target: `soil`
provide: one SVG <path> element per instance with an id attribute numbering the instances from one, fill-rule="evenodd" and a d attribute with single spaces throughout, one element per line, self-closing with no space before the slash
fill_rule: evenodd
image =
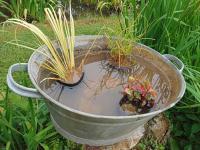
<path id="1" fill-rule="evenodd" d="M 143 97 L 142 96 L 141 100 L 136 98 L 134 98 L 130 100 L 127 95 L 124 95 L 121 100 L 120 103 L 120 107 L 121 105 L 122 110 L 130 114 L 135 114 L 139 113 L 137 114 L 148 113 L 151 109 L 151 107 L 152 109 L 155 103 L 155 100 L 154 99 L 148 100 Z"/>
<path id="2" fill-rule="evenodd" d="M 71 79 L 66 81 L 64 80 L 59 80 L 57 81 L 64 85 L 71 87 L 79 84 L 82 80 L 84 76 L 84 73 L 79 74 L 81 73 L 73 73 L 75 74 L 71 77 L 73 78 L 69 78 Z"/>
<path id="3" fill-rule="evenodd" d="M 136 64 L 135 60 L 130 56 L 121 55 L 119 59 L 119 56 L 117 55 L 111 55 L 109 61 L 110 66 L 116 69 L 120 70 L 129 69 L 134 65 Z"/>

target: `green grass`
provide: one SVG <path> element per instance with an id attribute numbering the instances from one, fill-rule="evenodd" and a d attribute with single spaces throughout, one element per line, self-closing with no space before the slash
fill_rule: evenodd
<path id="1" fill-rule="evenodd" d="M 183 99 L 174 108 L 167 111 L 170 121 L 171 119 L 172 129 L 171 138 L 169 141 L 169 149 L 183 149 L 187 150 L 194 149 L 194 150 L 199 149 L 200 142 L 199 144 L 200 130 L 200 79 L 199 81 L 200 73 L 200 10 L 199 8 L 200 4 L 200 0 L 177 0 L 173 1 L 165 0 L 149 0 L 147 5 L 143 2 L 146 0 L 141 0 L 140 16 L 137 23 L 135 28 L 137 29 L 138 33 L 142 33 L 145 28 L 147 29 L 144 38 L 151 38 L 151 40 L 143 39 L 141 42 L 157 50 L 161 53 L 169 53 L 176 56 L 182 60 L 185 65 L 185 68 L 183 74 L 187 83 L 187 87 L 186 92 Z"/>

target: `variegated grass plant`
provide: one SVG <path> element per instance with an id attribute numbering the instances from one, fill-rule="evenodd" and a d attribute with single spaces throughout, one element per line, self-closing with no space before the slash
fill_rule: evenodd
<path id="1" fill-rule="evenodd" d="M 73 17 L 71 11 L 71 4 L 70 6 L 70 17 L 69 22 L 66 16 L 64 11 L 60 8 L 59 7 L 57 14 L 54 8 L 45 8 L 45 13 L 49 24 L 56 38 L 56 40 L 60 48 L 60 50 L 58 50 L 48 36 L 43 33 L 38 27 L 23 20 L 19 19 L 10 19 L 5 22 L 10 23 L 22 26 L 26 28 L 32 32 L 41 42 L 47 46 L 48 50 L 49 51 L 36 50 L 46 56 L 47 58 L 46 62 L 42 64 L 42 68 L 43 67 L 48 70 L 53 74 L 56 76 L 54 77 L 44 78 L 47 79 L 58 80 L 65 83 L 74 83 L 76 79 L 82 75 L 82 64 L 77 67 L 75 65 L 74 49 L 75 39 L 75 30 Z M 16 44 L 15 45 L 30 49 L 35 50 L 35 49 L 26 45 L 24 45 L 17 43 L 13 43 L 9 42 L 12 44 Z"/>

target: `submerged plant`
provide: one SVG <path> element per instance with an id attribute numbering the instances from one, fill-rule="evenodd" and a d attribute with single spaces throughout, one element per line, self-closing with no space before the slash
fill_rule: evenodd
<path id="1" fill-rule="evenodd" d="M 42 32 L 38 27 L 23 20 L 19 19 L 10 19 L 5 22 L 10 23 L 22 26 L 28 29 L 44 44 L 45 44 L 48 49 L 48 51 L 42 50 L 37 50 L 38 52 L 43 54 L 47 58 L 45 64 L 44 62 L 41 66 L 50 71 L 55 77 L 48 78 L 44 78 L 47 79 L 58 80 L 59 81 L 70 84 L 76 82 L 77 79 L 81 77 L 82 73 L 82 65 L 76 66 L 75 63 L 74 53 L 75 35 L 74 21 L 72 16 L 71 9 L 71 4 L 70 7 L 70 20 L 68 21 L 66 17 L 65 12 L 60 8 L 58 9 L 58 13 L 52 8 L 46 8 L 45 11 L 46 16 L 51 28 L 52 29 L 60 49 L 56 48 L 55 43 L 51 41 L 49 37 Z M 10 43 L 30 49 L 35 50 L 35 49 L 27 46 L 16 43 Z"/>

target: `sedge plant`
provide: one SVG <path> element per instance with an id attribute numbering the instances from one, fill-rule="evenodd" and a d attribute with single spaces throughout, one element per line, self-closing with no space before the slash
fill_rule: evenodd
<path id="1" fill-rule="evenodd" d="M 108 5 L 112 5 L 116 4 L 118 6 L 116 10 L 117 12 L 120 28 L 111 29 L 109 28 L 108 30 L 111 32 L 107 32 L 107 30 L 106 30 L 105 34 L 108 39 L 109 43 L 110 52 L 112 59 L 119 67 L 122 66 L 130 66 L 136 63 L 135 62 L 132 57 L 130 57 L 133 51 L 133 47 L 135 43 L 141 39 L 144 36 L 146 28 L 143 29 L 143 32 L 138 32 L 137 29 L 138 24 L 138 20 L 141 16 L 141 13 L 137 12 L 137 8 L 136 1 L 122 1 L 117 0 L 117 1 L 108 2 L 100 1 L 98 5 L 98 9 L 101 11 L 103 7 L 107 7 Z M 113 34 L 115 38 L 113 40 Z"/>
<path id="2" fill-rule="evenodd" d="M 45 12 L 47 20 L 55 36 L 57 42 L 59 46 L 59 50 L 55 47 L 54 42 L 37 27 L 36 26 L 25 21 L 20 19 L 10 19 L 5 22 L 19 25 L 26 28 L 32 32 L 40 41 L 42 43 L 48 48 L 48 51 L 41 50 L 37 50 L 36 51 L 42 54 L 47 58 L 46 61 L 40 66 L 51 72 L 54 76 L 52 77 L 44 78 L 46 79 L 57 80 L 62 82 L 65 83 L 71 84 L 75 82 L 82 74 L 82 65 L 83 63 L 77 67 L 75 64 L 74 50 L 75 40 L 75 31 L 74 22 L 71 10 L 71 4 L 70 7 L 70 16 L 69 21 L 67 18 L 64 11 L 60 8 L 59 7 L 57 14 L 54 8 L 45 8 Z M 15 43 L 9 42 L 12 44 L 26 48 L 34 50 L 35 49 L 28 46 L 17 43 Z"/>

